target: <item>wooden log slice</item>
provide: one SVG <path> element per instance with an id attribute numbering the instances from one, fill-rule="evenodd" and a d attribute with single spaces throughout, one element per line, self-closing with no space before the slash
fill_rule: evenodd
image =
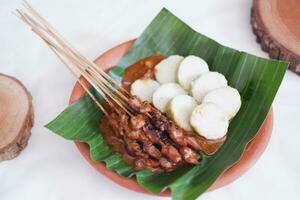
<path id="1" fill-rule="evenodd" d="M 253 30 L 257 37 L 257 41 L 261 44 L 263 50 L 269 53 L 269 56 L 274 59 L 286 60 L 286 61 L 290 62 L 289 69 L 300 75 L 300 0 L 254 0 L 252 10 L 251 18 L 251 22 Z"/>
<path id="2" fill-rule="evenodd" d="M 0 73 L 0 161 L 11 159 L 17 156 L 26 146 L 29 138 L 31 134 L 31 129 L 33 125 L 33 116 L 32 98 L 30 94 L 21 82 L 14 78 Z"/>

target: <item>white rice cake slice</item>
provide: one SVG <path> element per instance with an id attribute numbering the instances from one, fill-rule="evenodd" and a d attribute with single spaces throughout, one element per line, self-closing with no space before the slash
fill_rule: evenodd
<path id="1" fill-rule="evenodd" d="M 155 77 L 158 82 L 162 84 L 167 83 L 174 83 L 176 82 L 176 78 L 177 70 L 180 64 L 183 59 L 183 57 L 178 55 L 172 55 L 158 63 L 155 67 L 155 72 L 154 70 Z"/>
<path id="2" fill-rule="evenodd" d="M 194 109 L 197 105 L 197 103 L 193 97 L 186 95 L 180 95 L 175 97 L 169 102 L 167 110 L 167 116 L 171 119 L 180 127 L 187 131 L 192 131 L 192 128 L 190 124 L 190 118 L 192 113 Z"/>
<path id="3" fill-rule="evenodd" d="M 170 100 L 175 97 L 179 95 L 185 94 L 188 93 L 177 84 L 175 83 L 168 83 L 161 85 L 153 94 L 153 96 L 152 101 L 154 106 L 162 112 L 165 113 L 167 108 L 167 106 Z"/>
<path id="4" fill-rule="evenodd" d="M 160 85 L 157 81 L 150 79 L 137 79 L 139 80 L 135 80 L 131 85 L 130 92 L 131 94 L 136 96 L 142 101 L 147 101 L 152 102 L 152 98 L 153 94 L 155 91 Z"/>
<path id="5" fill-rule="evenodd" d="M 190 87 L 190 83 L 200 75 L 204 73 L 209 71 L 209 69 L 208 65 L 202 58 L 192 55 L 190 55 L 183 59 L 183 60 L 180 64 L 177 73 L 177 80 L 180 85 L 186 90 L 188 90 Z"/>
<path id="6" fill-rule="evenodd" d="M 196 132 L 207 139 L 214 140 L 222 138 L 226 135 L 228 128 L 229 124 L 229 120 L 223 110 L 216 105 L 212 103 L 203 103 L 196 107 L 193 111 L 190 120 L 191 125 Z"/>
<path id="7" fill-rule="evenodd" d="M 225 77 L 221 74 L 217 72 L 208 72 L 201 75 L 191 83 L 191 91 L 190 91 L 193 97 L 200 103 L 202 102 L 202 100 L 207 93 L 215 89 L 222 87 L 227 86 L 227 81 Z"/>
<path id="8" fill-rule="evenodd" d="M 241 97 L 238 91 L 234 88 L 227 86 L 226 87 L 222 87 L 214 90 L 210 92 L 204 97 L 202 102 L 205 103 L 213 103 L 220 107 L 226 114 L 229 119 L 231 119 L 236 115 L 239 110 L 241 106 Z"/>

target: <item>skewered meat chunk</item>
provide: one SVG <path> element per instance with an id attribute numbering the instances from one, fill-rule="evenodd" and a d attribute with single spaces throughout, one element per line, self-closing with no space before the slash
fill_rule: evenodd
<path id="1" fill-rule="evenodd" d="M 145 159 L 143 158 L 137 158 L 136 160 L 135 158 L 134 165 L 135 170 L 139 171 L 145 169 Z"/>
<path id="2" fill-rule="evenodd" d="M 139 110 L 140 113 L 147 113 L 152 111 L 153 109 L 152 105 L 148 102 L 146 101 L 142 103 L 142 106 Z"/>
<path id="3" fill-rule="evenodd" d="M 141 132 L 141 130 L 133 130 L 127 133 L 128 138 L 133 139 L 131 140 L 135 140 L 139 139 Z"/>
<path id="4" fill-rule="evenodd" d="M 186 138 L 185 136 L 186 141 L 188 145 L 188 146 L 198 151 L 202 150 L 201 149 L 201 147 L 197 141 L 197 140 L 196 138 L 191 136 L 187 136 Z"/>
<path id="5" fill-rule="evenodd" d="M 155 159 L 145 158 L 137 158 L 134 163 L 135 165 L 135 170 L 137 170 L 150 169 L 150 170 L 159 167 L 160 163 L 159 162 L 154 160 Z"/>
<path id="6" fill-rule="evenodd" d="M 146 152 L 151 156 L 157 159 L 159 159 L 161 157 L 161 153 L 154 145 L 150 144 L 146 145 L 145 144 L 143 148 L 145 152 Z"/>
<path id="7" fill-rule="evenodd" d="M 173 166 L 171 162 L 169 162 L 166 158 L 162 157 L 159 159 L 159 162 L 163 169 L 167 172 L 169 172 L 173 170 Z"/>
<path id="8" fill-rule="evenodd" d="M 172 125 L 168 126 L 168 131 L 170 136 L 173 141 L 179 145 L 183 146 L 187 146 L 187 142 L 183 132 L 183 130 L 178 129 L 174 124 L 170 124 Z"/>
<path id="9" fill-rule="evenodd" d="M 175 163 L 177 163 L 181 161 L 182 159 L 180 154 L 176 148 L 170 145 L 164 145 L 162 148 L 162 154 L 166 156 L 169 160 Z"/>
<path id="10" fill-rule="evenodd" d="M 135 116 L 132 116 L 130 119 L 130 123 L 132 127 L 134 130 L 138 130 L 142 128 L 146 123 L 146 120 L 144 115 L 140 114 L 139 114 Z"/>
<path id="11" fill-rule="evenodd" d="M 153 159 L 147 158 L 149 159 L 145 159 L 145 163 L 149 170 L 150 169 L 155 168 L 159 166 L 160 165 L 159 162 Z"/>
<path id="12" fill-rule="evenodd" d="M 194 164 L 198 164 L 199 162 L 200 157 L 199 154 L 198 155 L 195 151 L 188 147 L 182 147 L 181 149 L 180 147 L 180 152 L 183 157 L 183 158 L 187 163 Z"/>
<path id="13" fill-rule="evenodd" d="M 151 111 L 152 109 L 152 107 L 150 103 L 146 101 L 142 102 L 135 96 L 131 96 L 129 99 L 128 103 L 133 110 L 139 113 L 146 113 Z"/>
<path id="14" fill-rule="evenodd" d="M 129 154 L 133 156 L 135 155 L 137 156 L 148 157 L 147 154 L 143 153 L 143 152 L 140 146 L 136 141 L 126 138 L 124 138 L 125 143 L 126 145 L 126 149 L 127 149 Z"/>
<path id="15" fill-rule="evenodd" d="M 155 129 L 154 128 L 152 125 L 148 124 L 147 125 L 143 127 L 143 130 L 151 142 L 155 144 L 159 144 L 161 140 L 160 141 L 159 132 L 161 132 Z"/>
<path id="16" fill-rule="evenodd" d="M 168 126 L 168 121 L 167 117 L 163 116 L 161 113 L 155 112 L 150 113 L 152 114 L 151 123 L 158 129 L 162 131 L 163 131 L 167 130 Z"/>
<path id="17" fill-rule="evenodd" d="M 162 142 L 165 143 L 169 144 L 173 144 L 173 143 L 169 137 L 168 137 L 166 132 L 165 131 L 161 131 L 157 129 L 155 129 L 155 127 L 150 124 L 149 124 L 144 127 L 144 130 L 148 138 L 154 143 L 158 144 Z"/>

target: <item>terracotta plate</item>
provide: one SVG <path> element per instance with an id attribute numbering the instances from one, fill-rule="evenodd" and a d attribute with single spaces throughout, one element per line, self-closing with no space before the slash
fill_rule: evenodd
<path id="1" fill-rule="evenodd" d="M 249 143 L 245 152 L 240 160 L 231 167 L 210 187 L 208 191 L 214 190 L 229 184 L 244 174 L 248 170 L 252 167 L 262 154 L 266 148 L 270 138 L 272 132 L 273 122 L 273 113 L 271 109 L 265 121 L 259 131 L 257 135 L 253 141 Z M 135 178 L 131 178 L 127 179 L 120 176 L 114 172 L 107 169 L 106 168 L 104 163 L 91 160 L 89 153 L 89 149 L 88 145 L 79 142 L 75 142 L 76 145 L 81 153 L 85 158 L 96 170 L 116 183 L 131 190 L 148 194 L 152 194 L 137 184 Z M 114 66 L 133 44 L 135 40 L 131 40 L 111 49 L 98 57 L 95 61 L 98 65 L 106 66 L 102 69 L 107 70 Z M 85 93 L 82 87 L 77 83 L 74 88 L 71 95 L 70 99 L 70 103 L 77 101 Z M 170 196 L 170 191 L 168 190 L 160 194 L 162 196 Z"/>

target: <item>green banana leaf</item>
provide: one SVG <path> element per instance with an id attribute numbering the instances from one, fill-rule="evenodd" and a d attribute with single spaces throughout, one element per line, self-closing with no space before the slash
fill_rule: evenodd
<path id="1" fill-rule="evenodd" d="M 195 31 L 171 13 L 165 8 L 156 17 L 137 40 L 128 52 L 110 73 L 113 78 L 120 81 L 127 67 L 144 58 L 159 52 L 164 55 L 178 54 L 183 56 L 196 55 L 206 60 L 212 71 L 217 71 L 225 75 L 228 80 L 230 86 L 238 89 L 242 98 L 242 106 L 238 114 L 230 123 L 227 140 L 217 153 L 211 156 L 202 155 L 202 162 L 196 166 L 186 165 L 170 173 L 155 174 L 148 170 L 136 172 L 122 160 L 120 156 L 112 151 L 111 147 L 104 142 L 99 125 L 103 115 L 87 94 L 77 102 L 68 107 L 55 119 L 45 126 L 52 131 L 69 140 L 85 142 L 90 145 L 90 154 L 93 160 L 105 162 L 108 168 L 125 177 L 136 176 L 138 182 L 141 186 L 154 193 L 159 193 L 167 188 L 171 189 L 173 199 L 184 200 L 195 199 L 206 191 L 226 169 L 239 160 L 244 151 L 246 146 L 255 136 L 264 121 L 287 68 L 288 63 L 279 61 L 261 58 L 223 46 L 215 41 Z M 100 95 L 98 101 L 102 101 Z"/>

